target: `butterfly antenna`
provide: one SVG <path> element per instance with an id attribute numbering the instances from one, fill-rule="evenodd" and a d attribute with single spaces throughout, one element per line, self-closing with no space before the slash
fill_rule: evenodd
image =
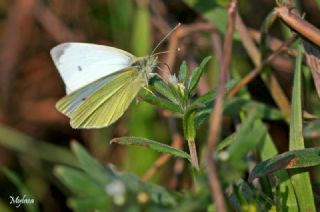
<path id="1" fill-rule="evenodd" d="M 174 32 L 177 28 L 181 26 L 181 23 L 178 23 L 173 29 L 168 32 L 156 46 L 151 53 L 151 55 L 154 55 L 154 53 L 163 42 Z"/>
<path id="2" fill-rule="evenodd" d="M 160 54 L 170 53 L 175 52 L 173 53 L 180 51 L 180 48 L 178 48 L 174 50 L 169 50 L 156 53 L 151 56 L 161 55 Z"/>

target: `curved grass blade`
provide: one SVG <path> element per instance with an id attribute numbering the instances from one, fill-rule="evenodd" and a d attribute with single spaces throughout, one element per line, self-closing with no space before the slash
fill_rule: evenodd
<path id="1" fill-rule="evenodd" d="M 274 172 L 280 170 L 286 169 L 301 168 L 320 165 L 320 149 L 319 147 L 317 148 L 310 148 L 299 150 L 295 150 L 291 151 L 281 154 L 269 159 L 262 162 L 255 167 L 252 172 L 249 179 L 251 180 L 255 178 L 261 177 Z"/>

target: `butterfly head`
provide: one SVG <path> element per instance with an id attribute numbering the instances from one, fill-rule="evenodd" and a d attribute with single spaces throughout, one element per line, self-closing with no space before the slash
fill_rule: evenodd
<path id="1" fill-rule="evenodd" d="M 137 59 L 132 65 L 132 66 L 136 67 L 143 72 L 148 75 L 150 73 L 157 67 L 158 62 L 158 58 L 154 56 L 145 56 L 147 57 L 142 57 Z"/>

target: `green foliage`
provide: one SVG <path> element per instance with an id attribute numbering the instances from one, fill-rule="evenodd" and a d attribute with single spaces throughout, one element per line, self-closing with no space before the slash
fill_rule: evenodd
<path id="1" fill-rule="evenodd" d="M 215 96 L 215 91 L 211 91 L 204 95 L 194 99 L 195 94 L 197 86 L 201 77 L 205 70 L 205 67 L 208 63 L 211 57 L 206 57 L 201 63 L 199 67 L 196 68 L 192 71 L 191 76 L 188 76 L 188 68 L 185 61 L 181 64 L 177 80 L 176 75 L 171 75 L 167 84 L 162 78 L 157 75 L 150 80 L 150 85 L 153 92 L 147 90 L 140 93 L 140 98 L 145 101 L 154 105 L 160 108 L 166 109 L 182 117 L 183 121 L 184 136 L 186 140 L 194 140 L 196 136 L 196 126 L 195 119 L 196 113 L 206 106 L 210 102 L 212 102 Z"/>
<path id="2" fill-rule="evenodd" d="M 18 188 L 20 196 L 19 195 L 20 198 L 18 199 L 23 199 L 24 196 L 27 199 L 33 200 L 33 203 L 31 204 L 25 204 L 17 205 L 19 204 L 14 204 L 15 207 L 19 207 L 23 205 L 23 206 L 27 212 L 36 212 L 40 211 L 39 208 L 38 203 L 34 196 L 29 190 L 26 185 L 25 185 L 17 174 L 5 167 L 1 167 L 1 170 L 8 179 Z M 12 195 L 13 198 L 15 198 L 18 196 Z"/>
<path id="3" fill-rule="evenodd" d="M 104 211 L 111 210 L 125 210 L 135 205 L 139 207 L 143 207 L 142 203 L 138 203 L 137 196 L 142 193 L 145 193 L 150 208 L 156 208 L 161 209 L 174 206 L 176 202 L 175 198 L 167 191 L 162 187 L 149 183 L 144 182 L 130 174 L 117 172 L 111 167 L 105 168 L 100 164 L 78 143 L 72 143 L 72 147 L 74 154 L 78 160 L 80 169 L 64 166 L 56 166 L 54 173 L 68 189 L 72 193 L 72 197 L 68 201 L 69 206 L 76 211 L 91 211 L 95 209 Z"/>

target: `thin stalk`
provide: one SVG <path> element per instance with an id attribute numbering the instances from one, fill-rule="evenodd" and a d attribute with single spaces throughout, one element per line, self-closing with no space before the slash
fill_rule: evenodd
<path id="1" fill-rule="evenodd" d="M 189 150 L 191 158 L 191 163 L 193 168 L 195 168 L 198 172 L 199 170 L 199 166 L 197 153 L 196 148 L 195 141 L 193 140 L 189 140 L 188 142 Z"/>

